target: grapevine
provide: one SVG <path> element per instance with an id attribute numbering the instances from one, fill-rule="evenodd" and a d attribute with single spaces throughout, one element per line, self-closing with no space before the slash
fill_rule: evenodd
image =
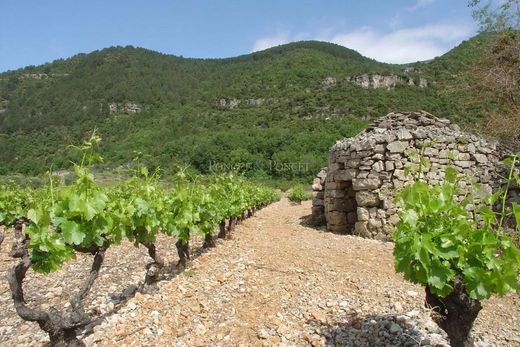
<path id="1" fill-rule="evenodd" d="M 402 190 L 397 199 L 402 209 L 399 222 L 393 236 L 395 242 L 394 253 L 396 270 L 403 273 L 406 279 L 426 286 L 427 301 L 446 319 L 439 320 L 439 324 L 449 335 L 453 346 L 462 346 L 466 341 L 473 322 L 481 308 L 480 300 L 489 298 L 492 294 L 503 295 L 509 293 L 520 293 L 520 251 L 509 236 L 503 231 L 503 222 L 505 217 L 509 212 L 503 202 L 501 212 L 495 212 L 492 207 L 500 197 L 507 195 L 507 189 L 487 198 L 484 205 L 479 208 L 476 217 L 471 215 L 469 205 L 474 205 L 476 200 L 471 194 L 459 201 L 453 197 L 460 195 L 457 175 L 454 169 L 448 168 L 446 172 L 445 182 L 439 185 L 430 186 L 419 180 Z M 515 216 L 517 232 L 519 231 L 520 219 L 518 205 L 512 204 L 512 212 Z M 515 162 L 518 157 L 514 156 L 510 163 L 511 168 L 508 180 L 518 180 L 518 176 L 514 174 Z"/>
<path id="2" fill-rule="evenodd" d="M 72 147 L 80 151 L 81 159 L 74 167 L 76 180 L 69 186 L 60 185 L 49 179 L 49 185 L 35 191 L 15 186 L 2 186 L 0 192 L 0 226 L 14 227 L 22 233 L 21 261 L 9 271 L 8 279 L 16 311 L 22 319 L 37 322 L 42 330 L 48 332 L 52 345 L 80 345 L 75 332 L 91 322 L 91 318 L 85 311 L 83 303 L 100 272 L 106 250 L 126 240 L 138 247 L 145 246 L 153 262 L 147 266 L 146 279 L 139 289 L 144 290 L 150 285 L 162 278 L 167 269 L 156 247 L 156 240 L 159 233 L 175 238 L 179 256 L 178 271 L 182 271 L 190 260 L 189 239 L 196 232 L 205 237 L 205 247 L 214 247 L 216 229 L 228 220 L 231 226 L 241 217 L 252 214 L 254 210 L 279 199 L 279 195 L 273 190 L 250 183 L 238 176 L 224 175 L 208 178 L 203 185 L 196 180 L 190 180 L 181 172 L 175 176 L 171 188 L 165 188 L 156 172 L 150 175 L 145 166 L 139 166 L 131 179 L 107 185 L 98 183 L 92 172 L 92 165 L 103 159 L 97 152 L 97 147 L 101 139 L 94 134 L 83 145 Z M 69 307 L 60 312 L 53 308 L 46 310 L 29 307 L 24 299 L 23 282 L 28 269 L 45 274 L 60 269 L 65 262 L 75 258 L 78 252 L 91 254 L 93 258 L 89 275 L 77 293 L 71 297 Z M 18 225 L 26 224 L 25 230 Z"/>

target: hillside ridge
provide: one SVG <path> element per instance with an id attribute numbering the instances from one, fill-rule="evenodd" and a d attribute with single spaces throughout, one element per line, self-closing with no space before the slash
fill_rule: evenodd
<path id="1" fill-rule="evenodd" d="M 242 54 L 235 56 L 211 58 L 187 57 L 178 54 L 170 53 L 166 53 L 149 48 L 131 45 L 116 45 L 94 50 L 89 52 L 81 52 L 68 57 L 61 57 L 53 60 L 53 61 L 35 65 L 31 65 L 12 70 L 8 70 L 0 72 L 0 76 L 15 73 L 19 71 L 44 68 L 55 63 L 59 63 L 65 61 L 79 59 L 92 54 L 102 54 L 114 52 L 142 52 L 180 60 L 201 62 L 220 62 L 224 63 L 233 62 L 241 62 L 266 58 L 270 55 L 278 55 L 286 53 L 290 51 L 301 49 L 308 49 L 317 50 L 337 57 L 344 58 L 367 59 L 381 64 L 394 65 L 404 65 L 402 64 L 391 64 L 380 62 L 374 59 L 366 57 L 354 50 L 334 43 L 316 40 L 301 40 L 275 46 L 261 50 Z"/>
<path id="2" fill-rule="evenodd" d="M 354 135 L 363 129 L 369 119 L 400 110 L 425 110 L 464 125 L 477 122 L 487 104 L 472 97 L 469 71 L 485 47 L 486 37 L 481 35 L 463 43 L 448 53 L 431 61 L 402 65 L 385 64 L 365 57 L 350 49 L 334 44 L 315 41 L 295 42 L 236 57 L 219 59 L 198 59 L 178 57 L 131 46 L 113 47 L 35 67 L 30 67 L 0 74 L 0 147 L 6 149 L 0 156 L 0 175 L 9 173 L 40 174 L 51 168 L 66 169 L 74 157 L 66 149 L 69 144 L 81 142 L 95 127 L 104 139 L 103 148 L 107 164 L 113 167 L 130 163 L 136 152 L 146 153 L 149 167 L 161 167 L 168 173 L 188 164 L 197 172 L 210 173 L 210 162 L 233 164 L 254 163 L 246 174 L 261 178 L 308 179 L 324 165 L 328 148 L 338 139 Z M 268 162 L 308 162 L 309 172 L 274 172 Z M 160 139 L 162 146 L 155 145 Z"/>

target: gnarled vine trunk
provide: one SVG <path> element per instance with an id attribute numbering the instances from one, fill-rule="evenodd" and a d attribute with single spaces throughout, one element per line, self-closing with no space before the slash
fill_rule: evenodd
<path id="1" fill-rule="evenodd" d="M 147 272 L 146 272 L 144 285 L 150 285 L 159 281 L 163 272 L 165 267 L 165 263 L 163 259 L 159 255 L 156 248 L 155 244 L 151 242 L 149 243 L 142 242 L 141 244 L 147 248 L 149 256 L 152 258 L 153 262 L 146 266 Z"/>
<path id="2" fill-rule="evenodd" d="M 450 343 L 452 347 L 466 347 L 474 345 L 469 340 L 469 335 L 475 319 L 482 308 L 480 301 L 470 298 L 467 293 L 466 288 L 461 277 L 457 276 L 454 282 L 454 291 L 443 299 L 432 293 L 426 286 L 426 302 L 436 313 L 432 318 L 447 334 L 450 339 Z"/>
<path id="3" fill-rule="evenodd" d="M 225 220 L 222 220 L 219 224 L 219 232 L 217 237 L 223 239 L 227 238 L 226 237 L 226 224 Z"/>
<path id="4" fill-rule="evenodd" d="M 15 223 L 14 228 L 14 239 L 12 245 L 11 250 L 9 254 L 10 256 L 15 258 L 19 258 L 23 257 L 27 241 L 26 234 L 25 236 L 24 230 L 25 226 L 24 221 L 20 220 Z"/>
<path id="5" fill-rule="evenodd" d="M 179 259 L 177 266 L 177 269 L 179 272 L 184 270 L 187 266 L 187 262 L 190 258 L 189 249 L 189 241 L 186 241 L 185 243 L 180 240 L 179 239 L 176 243 Z"/>
<path id="6" fill-rule="evenodd" d="M 27 272 L 31 266 L 31 261 L 27 250 L 25 247 L 21 261 L 8 271 L 7 277 L 15 308 L 17 313 L 23 320 L 37 322 L 42 330 L 48 333 L 51 346 L 84 346 L 83 342 L 77 339 L 76 333 L 77 329 L 85 326 L 91 322 L 90 317 L 85 313 L 83 302 L 99 274 L 100 269 L 104 259 L 105 249 L 98 249 L 95 254 L 93 263 L 89 275 L 77 294 L 72 297 L 70 301 L 71 306 L 69 310 L 61 313 L 53 307 L 47 310 L 42 310 L 29 307 L 25 302 L 23 287 L 23 282 Z"/>
<path id="7" fill-rule="evenodd" d="M 237 217 L 232 217 L 229 219 L 227 232 L 229 233 L 234 230 L 237 220 Z"/>
<path id="8" fill-rule="evenodd" d="M 205 240 L 204 238 L 203 248 L 212 248 L 216 247 L 215 238 L 213 234 L 205 234 Z"/>

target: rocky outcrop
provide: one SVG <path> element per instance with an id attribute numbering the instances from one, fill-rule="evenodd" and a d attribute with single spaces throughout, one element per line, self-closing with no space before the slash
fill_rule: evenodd
<path id="1" fill-rule="evenodd" d="M 233 109 L 239 106 L 241 102 L 241 100 L 235 98 L 227 99 L 223 98 L 218 101 L 217 106 L 221 108 L 232 109 Z"/>
<path id="2" fill-rule="evenodd" d="M 248 99 L 226 98 L 221 98 L 216 102 L 216 106 L 221 109 L 234 109 L 242 105 L 257 107 L 262 106 L 268 104 L 276 104 L 281 100 L 277 98 L 252 98 Z"/>
<path id="3" fill-rule="evenodd" d="M 418 86 L 421 88 L 427 88 L 428 84 L 427 79 L 421 78 L 417 81 L 410 77 L 405 77 L 394 75 L 364 74 L 357 76 L 349 76 L 345 79 L 349 82 L 359 86 L 363 88 L 371 88 L 376 89 L 381 88 L 385 88 L 389 90 L 394 88 L 400 85 Z"/>
<path id="4" fill-rule="evenodd" d="M 45 79 L 59 77 L 65 77 L 70 75 L 67 73 L 49 73 L 51 74 L 43 73 L 27 73 L 29 74 L 24 74 L 20 77 L 26 79 L 40 79 L 38 80 Z"/>
<path id="5" fill-rule="evenodd" d="M 467 180 L 460 183 L 463 195 L 470 186 L 469 178 L 475 183 L 480 183 L 480 195 L 489 194 L 498 183 L 499 157 L 496 143 L 487 141 L 474 135 L 463 132 L 458 126 L 425 112 L 415 113 L 392 113 L 376 121 L 363 132 L 355 137 L 339 141 L 330 149 L 328 169 L 320 172 L 313 185 L 314 191 L 313 214 L 314 220 L 325 219 L 328 229 L 335 232 L 353 234 L 364 237 L 385 240 L 389 240 L 393 228 L 398 221 L 397 210 L 393 203 L 393 194 L 413 179 L 408 171 L 419 170 L 420 153 L 431 165 L 421 166 L 423 178 L 432 185 L 443 181 L 446 167 L 452 166 Z M 324 171 L 327 175 L 323 181 Z"/>
<path id="6" fill-rule="evenodd" d="M 248 105 L 255 106 L 261 106 L 265 104 L 266 100 L 267 99 L 262 98 L 259 98 L 255 99 L 247 99 L 246 102 Z"/>
<path id="7" fill-rule="evenodd" d="M 337 82 L 337 79 L 334 77 L 328 76 L 330 77 L 326 77 L 322 82 L 322 88 L 325 89 L 325 90 L 333 87 L 336 86 Z"/>
<path id="8" fill-rule="evenodd" d="M 108 103 L 109 113 L 116 113 L 120 112 L 127 113 L 140 113 L 142 110 L 141 106 L 136 103 L 129 102 L 125 103 Z"/>
<path id="9" fill-rule="evenodd" d="M 321 82 L 321 89 L 325 91 L 348 83 L 357 85 L 363 88 L 372 88 L 374 89 L 383 88 L 390 90 L 398 86 L 405 86 L 403 85 L 413 86 L 421 88 L 428 88 L 428 81 L 423 78 L 414 79 L 414 77 L 393 75 L 367 74 L 357 76 L 346 76 L 346 78 L 339 79 L 333 76 L 326 76 Z M 258 107 L 263 105 L 276 104 L 280 102 L 287 101 L 286 99 L 272 98 L 261 98 L 239 99 L 235 97 L 227 97 L 218 99 L 215 103 L 215 106 L 220 109 L 235 109 L 244 106 Z M 311 89 L 307 89 L 306 92 L 311 94 Z"/>

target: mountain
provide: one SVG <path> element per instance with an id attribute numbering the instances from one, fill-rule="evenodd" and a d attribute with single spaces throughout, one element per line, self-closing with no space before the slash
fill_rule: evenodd
<path id="1" fill-rule="evenodd" d="M 167 173 L 187 164 L 199 172 L 238 167 L 254 177 L 309 178 L 326 163 L 328 148 L 338 139 L 354 135 L 365 127 L 370 119 L 398 110 L 426 110 L 439 116 L 449 118 L 462 124 L 475 124 L 486 107 L 485 101 L 472 99 L 470 72 L 490 40 L 488 36 L 480 35 L 463 43 L 446 54 L 431 61 L 404 65 L 383 64 L 342 46 L 316 41 L 297 42 L 234 58 L 220 59 L 190 59 L 133 47 L 114 47 L 0 74 L 0 174 L 20 173 L 33 175 L 47 171 L 51 166 L 54 170 L 68 167 L 75 154 L 66 146 L 84 139 L 94 128 L 103 137 L 102 151 L 108 168 L 128 164 L 140 151 L 151 168 L 159 166 Z"/>

